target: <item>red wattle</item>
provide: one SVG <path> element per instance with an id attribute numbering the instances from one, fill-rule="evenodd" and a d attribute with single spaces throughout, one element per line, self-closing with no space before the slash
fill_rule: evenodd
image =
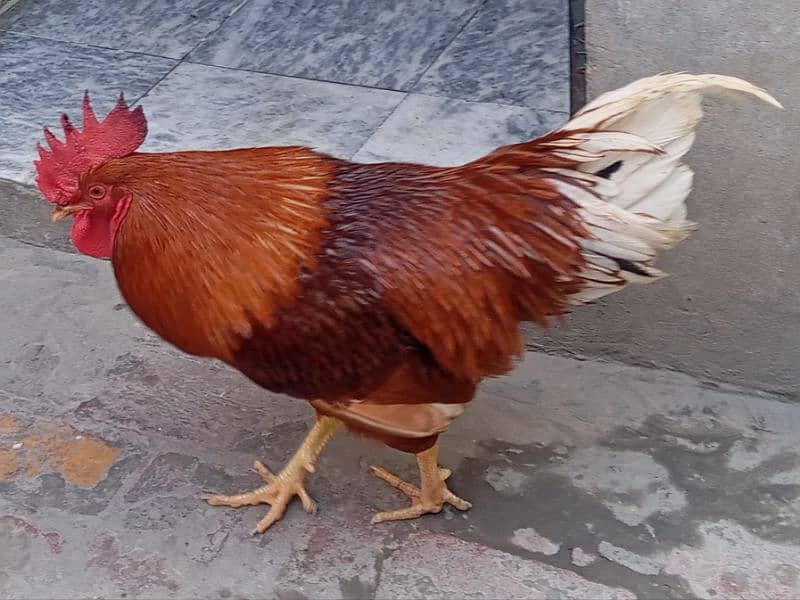
<path id="1" fill-rule="evenodd" d="M 129 208 L 130 198 L 125 196 L 118 202 L 114 211 L 98 209 L 86 210 L 75 215 L 72 225 L 71 238 L 75 246 L 82 253 L 97 258 L 110 258 L 112 255 L 115 235 Z"/>

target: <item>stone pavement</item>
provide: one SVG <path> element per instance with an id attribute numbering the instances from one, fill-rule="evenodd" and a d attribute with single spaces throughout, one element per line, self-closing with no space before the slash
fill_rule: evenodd
<path id="1" fill-rule="evenodd" d="M 412 457 L 345 435 L 337 436 L 323 455 L 309 488 L 321 508 L 312 517 L 293 504 L 284 520 L 262 537 L 248 534 L 264 510 L 211 508 L 197 499 L 202 491 L 240 491 L 259 483 L 249 467 L 255 457 L 278 469 L 299 443 L 313 415 L 306 404 L 267 393 L 218 363 L 186 357 L 160 341 L 131 316 L 118 294 L 108 264 L 74 254 L 64 224 L 50 224 L 47 206 L 30 186 L 32 150 L 43 123 L 54 125 L 62 109 L 77 115 L 83 89 L 89 87 L 102 113 L 120 90 L 143 104 L 150 121 L 149 150 L 299 143 L 363 160 L 404 159 L 449 164 L 472 158 L 496 145 L 533 136 L 563 121 L 568 104 L 566 3 L 553 0 L 470 0 L 374 2 L 167 1 L 131 4 L 94 1 L 21 0 L 0 17 L 0 193 L 0 596 L 12 598 L 653 598 L 800 598 L 800 409 L 766 395 L 700 382 L 675 373 L 529 353 L 514 374 L 486 382 L 478 398 L 442 439 L 442 464 L 454 469 L 452 489 L 475 504 L 467 514 L 449 511 L 415 521 L 370 526 L 371 513 L 401 505 L 403 498 L 367 471 L 375 461 L 413 479 L 417 473 Z"/>
<path id="2" fill-rule="evenodd" d="M 143 149 L 158 150 L 276 144 L 303 144 L 359 161 L 391 158 L 453 164 L 479 156 L 499 144 L 527 139 L 563 122 L 569 105 L 567 4 L 562 0 L 403 0 L 394 2 L 239 0 L 191 0 L 126 3 L 103 0 L 22 0 L 0 15 L 0 127 L 0 177 L 31 183 L 35 141 L 41 136 L 41 125 L 57 126 L 59 115 L 66 110 L 78 119 L 83 91 L 89 88 L 99 114 L 109 110 L 120 92 L 144 105 L 151 133 Z"/>

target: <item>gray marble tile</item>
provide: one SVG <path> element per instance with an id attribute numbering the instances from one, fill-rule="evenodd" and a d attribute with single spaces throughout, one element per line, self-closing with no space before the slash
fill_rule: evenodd
<path id="1" fill-rule="evenodd" d="M 115 0 L 26 0 L 19 3 L 0 16 L 0 28 L 47 38 L 118 49 L 149 53 L 172 58 L 181 58 L 192 49 L 207 35 L 219 27 L 223 21 L 243 0 Z"/>
<path id="2" fill-rule="evenodd" d="M 176 64 L 174 60 L 119 51 L 83 47 L 72 44 L 38 39 L 0 31 L 0 120 L 0 177 L 29 183 L 33 182 L 33 163 L 36 143 L 42 139 L 42 125 L 58 128 L 59 114 L 67 111 L 79 123 L 82 97 L 85 89 L 89 90 L 98 115 L 110 110 L 121 91 L 133 101 L 143 94 Z"/>
<path id="3" fill-rule="evenodd" d="M 408 89 L 431 64 L 473 14 L 481 0 L 398 0 L 384 1 L 348 0 L 298 0 L 291 2 L 276 0 L 251 0 L 189 56 L 191 60 L 211 64 L 310 78 L 401 90 Z"/>
<path id="4" fill-rule="evenodd" d="M 487 0 L 471 21 L 417 84 L 413 91 L 477 101 L 486 101 L 555 110 L 569 110 L 569 96 L 568 4 L 567 0 Z"/>
<path id="5" fill-rule="evenodd" d="M 404 97 L 403 93 L 357 87 L 183 63 L 141 101 L 148 119 L 150 133 L 143 150 L 212 149 L 253 146 L 302 144 L 344 157 L 352 155 L 379 126 Z"/>
<path id="6" fill-rule="evenodd" d="M 556 128 L 568 118 L 568 114 L 489 103 L 473 103 L 461 100 L 410 94 L 391 116 L 353 158 L 362 162 L 393 161 L 420 162 L 442 166 L 462 164 L 479 157 L 501 145 L 527 140 Z"/>

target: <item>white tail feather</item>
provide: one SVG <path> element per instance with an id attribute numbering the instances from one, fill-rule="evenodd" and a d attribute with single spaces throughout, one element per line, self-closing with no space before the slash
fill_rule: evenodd
<path id="1" fill-rule="evenodd" d="M 584 288 L 570 299 L 575 304 L 590 302 L 620 289 L 629 283 L 647 283 L 665 275 L 652 265 L 658 252 L 674 246 L 686 237 L 695 225 L 686 220 L 687 212 L 685 201 L 691 191 L 693 172 L 681 161 L 694 142 L 694 130 L 702 116 L 701 91 L 731 90 L 749 93 L 777 107 L 782 106 L 765 91 L 738 78 L 716 75 L 695 75 L 676 73 L 645 78 L 600 96 L 582 109 L 559 130 L 563 135 L 547 143 L 558 156 L 574 160 L 578 170 L 552 169 L 554 187 L 577 204 L 591 237 L 582 241 L 583 255 L 588 264 L 580 276 L 585 282 Z"/>

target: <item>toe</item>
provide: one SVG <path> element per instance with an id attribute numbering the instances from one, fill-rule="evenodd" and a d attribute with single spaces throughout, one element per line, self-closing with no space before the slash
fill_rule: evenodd
<path id="1" fill-rule="evenodd" d="M 372 465 L 370 468 L 374 474 L 378 477 L 404 493 L 411 498 L 418 498 L 420 495 L 420 489 L 416 486 L 405 481 L 380 466 Z"/>
<path id="2" fill-rule="evenodd" d="M 262 477 L 266 483 L 273 483 L 277 477 L 260 461 L 255 459 L 252 469 Z"/>
<path id="3" fill-rule="evenodd" d="M 314 514 L 316 511 L 316 503 L 310 496 L 304 487 L 300 486 L 297 490 L 297 494 L 301 501 L 304 510 L 308 513 Z"/>
<path id="4" fill-rule="evenodd" d="M 464 511 L 468 510 L 473 506 L 470 502 L 463 499 L 457 496 L 451 492 L 448 492 L 445 501 L 453 506 L 459 510 Z"/>
<path id="5" fill-rule="evenodd" d="M 271 504 L 280 490 L 273 484 L 267 484 L 249 492 L 231 495 L 213 494 L 202 494 L 201 497 L 208 503 L 215 506 L 227 506 L 237 508 L 237 507 L 261 504 Z"/>
<path id="6" fill-rule="evenodd" d="M 269 504 L 272 495 L 262 488 L 248 493 L 233 495 L 222 495 L 218 494 L 212 495 L 204 495 L 200 497 L 209 504 L 215 506 L 227 506 L 236 508 L 243 506 L 255 505 L 265 503 Z"/>
<path id="7" fill-rule="evenodd" d="M 267 513 L 258 523 L 252 532 L 253 535 L 263 533 L 271 526 L 282 518 L 285 512 L 290 496 L 280 496 Z"/>
<path id="8" fill-rule="evenodd" d="M 388 521 L 405 520 L 418 518 L 427 512 L 429 512 L 420 505 L 413 505 L 402 509 L 391 511 L 376 513 L 371 520 L 372 525 Z"/>

